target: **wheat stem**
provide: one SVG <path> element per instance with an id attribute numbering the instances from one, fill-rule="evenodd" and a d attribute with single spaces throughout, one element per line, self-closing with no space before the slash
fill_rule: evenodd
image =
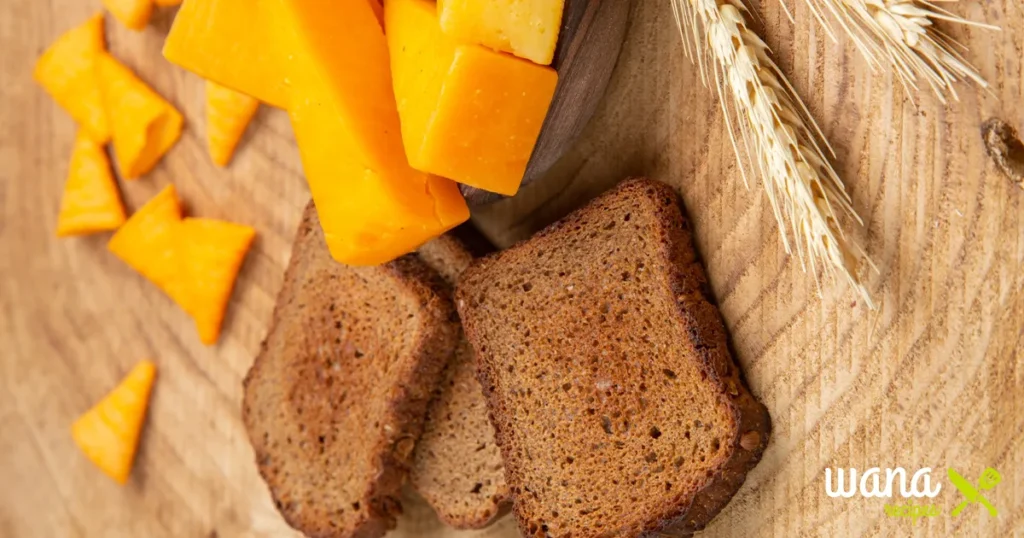
<path id="1" fill-rule="evenodd" d="M 874 304 L 860 278 L 860 261 L 870 263 L 861 251 L 856 255 L 839 226 L 837 210 L 859 221 L 846 191 L 818 141 L 825 139 L 786 78 L 769 56 L 767 46 L 747 25 L 745 14 L 747 10 L 742 0 L 672 0 L 675 18 L 687 55 L 698 64 L 703 82 L 713 81 L 745 183 L 749 173 L 742 164 L 740 149 L 741 145 L 756 169 L 766 192 L 787 253 L 795 248 L 803 269 L 815 275 L 816 285 L 819 268 L 829 279 L 841 274 L 872 308 Z"/>
<path id="2" fill-rule="evenodd" d="M 964 47 L 934 26 L 935 20 L 994 30 L 998 27 L 964 19 L 937 5 L 940 2 L 953 3 L 958 0 L 804 0 L 814 16 L 830 34 L 834 35 L 832 28 L 824 21 L 823 12 L 829 12 L 854 43 L 874 71 L 886 65 L 895 72 L 903 86 L 908 89 L 918 89 L 918 81 L 922 79 L 944 104 L 947 96 L 959 99 L 954 87 L 957 81 L 971 80 L 982 87 L 987 87 L 987 83 L 956 49 Z"/>

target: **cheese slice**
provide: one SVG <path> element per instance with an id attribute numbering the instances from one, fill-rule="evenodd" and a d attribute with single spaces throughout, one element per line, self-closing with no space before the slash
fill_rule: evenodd
<path id="1" fill-rule="evenodd" d="M 204 78 L 253 97 L 269 105 L 280 108 L 286 108 L 288 91 L 277 56 L 277 48 L 273 42 L 270 23 L 275 20 L 273 12 L 278 0 L 185 0 L 180 8 L 164 45 L 163 54 L 167 60 Z"/>
<path id="2" fill-rule="evenodd" d="M 407 160 L 401 138 L 398 114 L 391 83 L 387 45 L 382 28 L 367 0 L 279 0 L 279 22 L 275 24 L 275 42 L 282 47 L 286 77 L 290 80 L 289 111 L 304 169 L 330 252 L 337 261 L 352 265 L 373 265 L 390 261 L 467 220 L 470 214 L 454 182 L 412 169 Z"/>
<path id="3" fill-rule="evenodd" d="M 277 108 L 287 108 L 288 84 L 283 72 L 277 43 L 273 41 L 274 31 L 272 25 L 279 20 L 274 11 L 279 5 L 279 0 L 185 0 L 180 8 L 165 42 L 163 53 L 166 59 L 208 80 L 255 98 L 264 103 Z M 380 25 L 383 20 L 383 8 L 378 0 L 364 0 L 374 12 Z"/>
<path id="4" fill-rule="evenodd" d="M 441 27 L 445 33 L 460 41 L 480 44 L 499 51 L 507 52 L 542 65 L 548 65 L 552 62 L 558 39 L 564 6 L 564 0 L 438 0 L 437 4 Z"/>
<path id="5" fill-rule="evenodd" d="M 557 84 L 557 73 L 552 69 L 476 45 L 462 44 L 439 30 L 435 4 L 428 0 L 386 0 L 385 17 L 394 85 L 405 148 L 412 167 L 482 189 L 508 195 L 516 193 L 539 135 Z"/>
<path id="6" fill-rule="evenodd" d="M 384 20 L 384 12 L 382 0 L 367 0 L 378 22 L 383 28 Z"/>

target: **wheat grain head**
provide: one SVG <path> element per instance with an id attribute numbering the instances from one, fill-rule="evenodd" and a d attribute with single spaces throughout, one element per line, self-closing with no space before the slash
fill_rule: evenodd
<path id="1" fill-rule="evenodd" d="M 944 104 L 948 95 L 959 100 L 954 84 L 963 80 L 971 80 L 983 88 L 988 84 L 958 51 L 962 46 L 934 25 L 937 20 L 995 30 L 1000 28 L 962 18 L 938 6 L 939 2 L 955 2 L 959 0 L 804 0 L 814 16 L 834 40 L 836 34 L 824 17 L 824 13 L 830 13 L 866 59 L 873 72 L 888 67 L 894 72 L 905 89 L 919 89 L 922 79 Z"/>
<path id="2" fill-rule="evenodd" d="M 767 46 L 747 25 L 745 17 L 746 7 L 741 0 L 672 0 L 676 20 L 687 55 L 698 63 L 705 85 L 711 80 L 718 94 L 732 144 L 745 182 L 748 174 L 742 163 L 741 145 L 757 170 L 773 211 L 787 253 L 792 252 L 790 233 L 803 269 L 814 274 L 816 285 L 819 267 L 829 279 L 842 275 L 873 309 L 874 304 L 861 280 L 861 262 L 871 263 L 861 250 L 856 253 L 840 227 L 837 210 L 861 222 L 851 205 L 851 200 L 818 141 L 825 145 L 823 136 L 784 75 L 768 55 Z"/>

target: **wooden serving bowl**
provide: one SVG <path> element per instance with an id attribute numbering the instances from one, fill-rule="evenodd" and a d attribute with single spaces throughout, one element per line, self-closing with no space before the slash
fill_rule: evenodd
<path id="1" fill-rule="evenodd" d="M 553 99 L 521 184 L 526 185 L 542 177 L 576 141 L 596 109 L 604 93 L 618 58 L 626 31 L 628 15 L 632 2 L 628 0 L 566 0 L 558 44 L 552 66 L 558 71 L 559 79 Z M 469 205 L 479 207 L 503 198 L 505 196 L 464 185 L 459 186 Z"/>

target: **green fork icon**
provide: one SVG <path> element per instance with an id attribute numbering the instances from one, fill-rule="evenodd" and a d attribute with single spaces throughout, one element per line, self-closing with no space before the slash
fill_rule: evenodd
<path id="1" fill-rule="evenodd" d="M 993 468 L 990 467 L 985 469 L 979 478 L 979 485 L 977 488 L 956 471 L 951 468 L 947 469 L 948 476 L 953 484 L 966 498 L 951 513 L 952 516 L 956 516 L 968 505 L 972 503 L 977 502 L 985 506 L 992 517 L 997 517 L 997 510 L 979 491 L 978 487 L 985 490 L 990 490 L 1000 483 L 1001 479 L 1001 475 Z"/>

